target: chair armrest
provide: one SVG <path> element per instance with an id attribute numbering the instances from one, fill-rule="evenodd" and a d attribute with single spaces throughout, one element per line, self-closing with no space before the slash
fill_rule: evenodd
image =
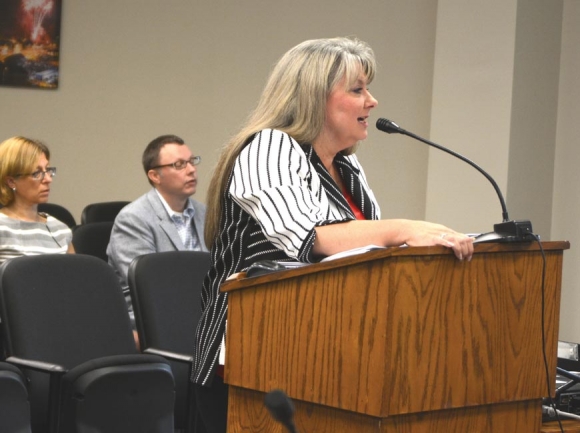
<path id="1" fill-rule="evenodd" d="M 68 370 L 61 365 L 11 356 L 5 360 L 9 363 L 19 367 L 33 370 L 49 374 L 49 399 L 47 417 L 48 433 L 55 433 L 58 431 L 60 420 L 61 390 L 61 378 Z"/>
<path id="2" fill-rule="evenodd" d="M 181 353 L 164 350 L 152 347 L 143 350 L 143 353 L 158 355 L 168 360 L 178 362 L 184 364 L 188 364 L 192 369 L 193 363 L 193 356 Z M 187 384 L 186 407 L 186 426 L 185 431 L 193 432 L 197 423 L 196 420 L 195 409 L 192 410 L 194 398 L 193 389 L 193 383 L 188 380 Z"/>
<path id="3" fill-rule="evenodd" d="M 164 350 L 150 347 L 144 350 L 143 353 L 158 355 L 163 357 L 167 359 L 179 362 L 193 364 L 193 356 L 175 352 L 173 352 Z"/>
<path id="4" fill-rule="evenodd" d="M 62 374 L 66 373 L 68 371 L 63 366 L 56 364 L 47 363 L 42 361 L 32 360 L 11 356 L 6 359 L 6 362 L 13 364 L 19 367 L 24 368 L 30 369 L 42 372 Z"/>

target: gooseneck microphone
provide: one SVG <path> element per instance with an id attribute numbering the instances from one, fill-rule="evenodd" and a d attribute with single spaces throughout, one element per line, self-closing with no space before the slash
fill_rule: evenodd
<path id="1" fill-rule="evenodd" d="M 269 392 L 265 395 L 264 403 L 273 418 L 285 426 L 289 433 L 298 433 L 294 424 L 294 406 L 290 398 L 281 390 L 277 389 Z"/>
<path id="2" fill-rule="evenodd" d="M 502 210 L 502 222 L 498 224 L 494 224 L 494 232 L 486 233 L 476 237 L 476 242 L 501 242 L 530 241 L 534 240 L 531 222 L 527 220 L 509 220 L 507 208 L 504 198 L 499 187 L 495 181 L 488 173 L 475 163 L 467 158 L 451 150 L 408 131 L 400 127 L 395 123 L 390 120 L 383 118 L 379 118 L 376 123 L 377 129 L 390 134 L 395 133 L 406 135 L 452 155 L 467 163 L 476 169 L 487 178 L 494 188 L 496 192 L 500 202 Z"/>

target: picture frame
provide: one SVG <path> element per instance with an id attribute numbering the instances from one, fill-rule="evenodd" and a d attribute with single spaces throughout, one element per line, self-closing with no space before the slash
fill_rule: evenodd
<path id="1" fill-rule="evenodd" d="M 59 79 L 60 39 L 62 0 L 0 0 L 0 86 L 37 88 L 44 89 L 58 89 Z"/>

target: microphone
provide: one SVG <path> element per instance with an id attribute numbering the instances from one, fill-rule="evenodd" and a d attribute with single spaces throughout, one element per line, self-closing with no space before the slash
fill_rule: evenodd
<path id="1" fill-rule="evenodd" d="M 502 210 L 502 222 L 494 225 L 494 231 L 482 234 L 475 238 L 475 242 L 512 242 L 531 241 L 535 239 L 532 229 L 532 223 L 528 220 L 509 220 L 508 212 L 504 198 L 499 187 L 493 178 L 479 166 L 467 158 L 451 150 L 412 133 L 398 126 L 396 123 L 384 118 L 379 118 L 376 123 L 377 129 L 390 134 L 395 133 L 406 135 L 452 155 L 467 163 L 476 169 L 488 179 L 494 188 L 498 196 Z"/>
<path id="2" fill-rule="evenodd" d="M 545 415 L 550 418 L 555 418 L 556 416 L 556 410 L 550 406 L 546 405 L 542 405 L 542 415 Z"/>
<path id="3" fill-rule="evenodd" d="M 284 425 L 289 433 L 297 433 L 293 418 L 294 416 L 294 406 L 290 398 L 286 395 L 284 391 L 277 389 L 275 389 L 266 394 L 264 401 L 265 405 L 274 419 Z"/>

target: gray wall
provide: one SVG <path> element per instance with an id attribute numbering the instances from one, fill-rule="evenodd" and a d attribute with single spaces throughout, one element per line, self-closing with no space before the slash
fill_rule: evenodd
<path id="1" fill-rule="evenodd" d="M 428 125 L 432 74 L 436 3 L 429 0 L 406 2 L 368 1 L 364 7 L 330 2 L 312 1 L 274 2 L 251 0 L 247 2 L 193 2 L 178 0 L 107 0 L 96 2 L 66 2 L 63 10 L 60 87 L 55 91 L 0 88 L 0 138 L 18 134 L 44 139 L 53 151 L 52 163 L 60 169 L 51 194 L 51 201 L 65 205 L 79 218 L 82 207 L 91 202 L 113 200 L 133 200 L 149 188 L 140 165 L 141 153 L 148 142 L 159 134 L 172 133 L 182 136 L 203 161 L 199 168 L 200 179 L 197 198 L 203 202 L 210 191 L 207 181 L 220 147 L 238 128 L 255 104 L 271 67 L 286 50 L 305 39 L 343 35 L 355 35 L 373 45 L 380 63 L 380 74 L 371 89 L 380 102 L 377 114 L 408 113 L 417 129 Z M 423 218 L 426 154 L 424 148 L 397 146 L 395 141 L 375 130 L 360 153 L 373 180 L 386 214 Z"/>
<path id="2" fill-rule="evenodd" d="M 580 320 L 575 319 L 579 281 L 574 241 L 580 241 L 578 175 L 574 165 L 580 158 L 577 121 L 579 108 L 578 59 L 580 6 L 577 0 L 479 0 L 467 3 L 456 0 L 370 0 L 355 4 L 322 0 L 266 1 L 262 0 L 197 2 L 178 0 L 103 0 L 96 2 L 63 2 L 60 87 L 56 91 L 0 88 L 0 141 L 16 134 L 43 139 L 53 152 L 51 163 L 59 168 L 50 199 L 71 209 L 78 220 L 86 203 L 111 200 L 132 200 L 149 188 L 140 165 L 141 151 L 152 138 L 165 133 L 180 134 L 203 159 L 196 198 L 202 201 L 212 192 L 208 179 L 222 144 L 235 132 L 253 107 L 271 67 L 286 50 L 305 39 L 353 34 L 372 44 L 379 63 L 379 74 L 370 89 L 380 103 L 373 116 L 390 118 L 409 130 L 462 152 L 491 172 L 506 195 L 511 218 L 530 218 L 543 239 L 570 239 L 574 248 L 566 253 L 561 335 L 580 342 Z M 370 128 L 369 138 L 358 152 L 386 217 L 429 218 L 466 231 L 486 231 L 502 217 L 495 195 L 480 175 L 407 137 L 387 135 Z"/>

